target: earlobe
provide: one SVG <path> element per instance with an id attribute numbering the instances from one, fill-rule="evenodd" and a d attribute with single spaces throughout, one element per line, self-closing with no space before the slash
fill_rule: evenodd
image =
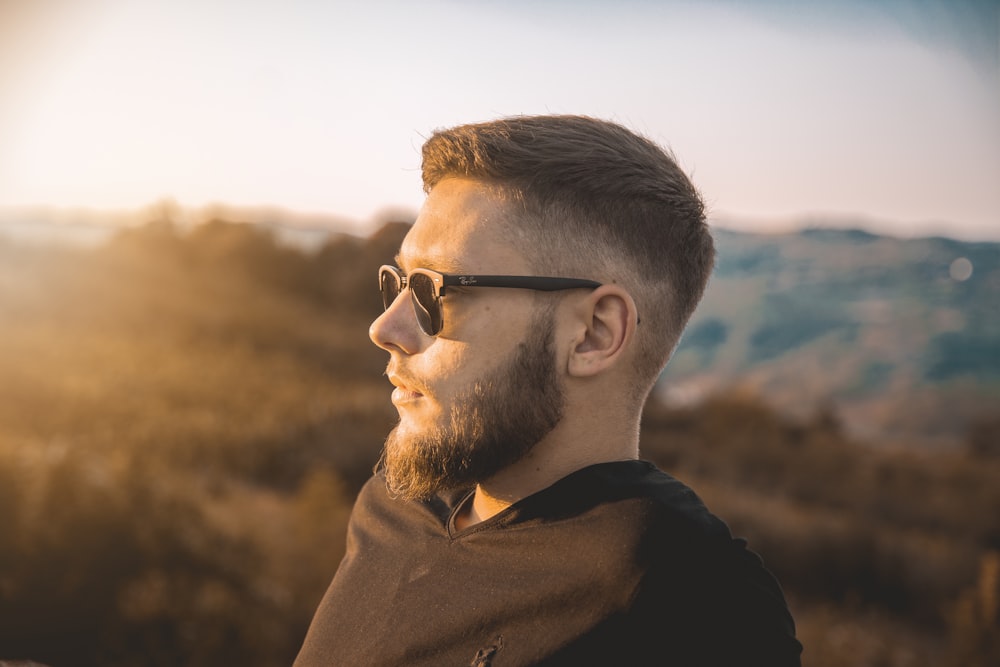
<path id="1" fill-rule="evenodd" d="M 583 377 L 596 375 L 611 367 L 621 359 L 633 336 L 637 319 L 635 303 L 628 293 L 616 285 L 604 285 L 594 291 L 582 306 L 581 334 L 570 353 L 568 370 L 571 376 Z"/>

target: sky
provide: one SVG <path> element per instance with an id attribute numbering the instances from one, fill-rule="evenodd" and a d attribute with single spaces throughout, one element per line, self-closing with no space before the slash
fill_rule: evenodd
<path id="1" fill-rule="evenodd" d="M 1000 0 L 705 0 L 698 2 L 639 0 L 379 1 L 293 0 L 0 0 L 0 208 L 40 206 L 126 210 L 169 198 L 185 208 L 211 205 L 270 206 L 311 214 L 343 216 L 365 225 L 391 209 L 415 210 L 420 203 L 419 146 L 435 128 L 511 115 L 543 113 L 587 114 L 620 122 L 670 148 L 702 192 L 713 218 L 740 229 L 780 230 L 803 221 L 851 225 L 903 236 L 939 233 L 972 240 L 1000 240 Z"/>

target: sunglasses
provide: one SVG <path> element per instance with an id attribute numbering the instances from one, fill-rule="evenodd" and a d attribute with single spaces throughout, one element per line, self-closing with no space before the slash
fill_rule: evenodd
<path id="1" fill-rule="evenodd" d="M 438 336 L 443 326 L 441 300 L 448 286 L 517 288 L 544 291 L 556 291 L 583 288 L 600 288 L 601 283 L 589 280 L 570 278 L 530 276 L 484 275 L 460 275 L 444 274 L 426 269 L 414 269 L 407 276 L 399 268 L 384 264 L 379 270 L 379 283 L 384 309 L 388 309 L 402 291 L 408 287 L 417 321 L 423 333 L 429 336 Z"/>

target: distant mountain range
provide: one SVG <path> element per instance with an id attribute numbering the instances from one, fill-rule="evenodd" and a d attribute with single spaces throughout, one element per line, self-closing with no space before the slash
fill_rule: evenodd
<path id="1" fill-rule="evenodd" d="M 168 199 L 137 210 L 63 209 L 40 207 L 0 208 L 0 238 L 37 243 L 55 242 L 78 246 L 96 246 L 108 240 L 123 228 L 141 226 L 151 221 L 169 220 L 179 228 L 189 228 L 210 220 L 238 221 L 255 225 L 270 230 L 276 239 L 288 245 L 304 248 L 317 248 L 333 234 L 346 233 L 360 234 L 389 219 L 413 213 L 390 208 L 376 214 L 373 221 L 365 222 L 334 215 L 302 213 L 275 207 L 239 207 L 220 204 L 213 204 L 198 208 L 185 208 Z"/>
<path id="2" fill-rule="evenodd" d="M 953 436 L 976 421 L 1000 414 L 1000 243 L 958 241 L 945 238 L 898 239 L 856 230 L 810 229 L 778 236 L 717 231 L 718 263 L 709 288 L 660 384 L 660 394 L 673 402 L 693 401 L 726 387 L 746 387 L 788 412 L 803 414 L 829 409 L 839 415 L 845 425 L 861 435 L 916 437 Z"/>

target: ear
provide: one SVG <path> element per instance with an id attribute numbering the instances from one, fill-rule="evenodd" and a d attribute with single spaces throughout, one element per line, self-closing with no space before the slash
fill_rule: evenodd
<path id="1" fill-rule="evenodd" d="M 596 375 L 610 368 L 620 360 L 634 336 L 638 318 L 636 306 L 631 296 L 618 285 L 608 284 L 596 289 L 584 300 L 578 304 L 577 316 L 578 336 L 570 353 L 568 371 L 571 376 L 584 377 Z"/>

